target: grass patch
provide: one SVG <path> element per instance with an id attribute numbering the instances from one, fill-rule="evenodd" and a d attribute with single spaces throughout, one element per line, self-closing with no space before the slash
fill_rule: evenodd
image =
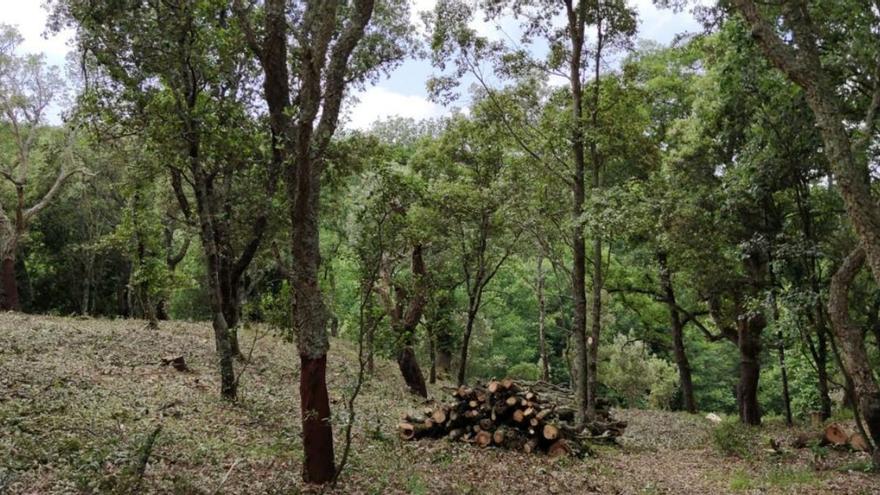
<path id="1" fill-rule="evenodd" d="M 774 492 L 788 492 L 791 488 L 817 484 L 821 481 L 815 472 L 807 469 L 787 467 L 777 467 L 764 474 L 758 474 L 739 469 L 733 473 L 729 482 L 729 486 L 732 491 L 768 490 Z"/>
<path id="2" fill-rule="evenodd" d="M 731 477 L 729 486 L 731 490 L 738 491 L 750 490 L 755 488 L 755 482 L 748 474 L 743 471 L 736 471 Z"/>

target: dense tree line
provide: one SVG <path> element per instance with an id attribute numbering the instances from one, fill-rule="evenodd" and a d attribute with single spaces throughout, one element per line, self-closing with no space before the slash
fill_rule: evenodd
<path id="1" fill-rule="evenodd" d="M 880 290 L 880 210 L 873 192 L 878 158 L 877 112 L 880 105 L 880 7 L 869 2 L 786 1 L 777 6 L 737 0 L 697 9 L 707 28 L 666 46 L 636 40 L 638 13 L 621 0 L 508 1 L 476 8 L 471 3 L 443 0 L 426 17 L 426 40 L 416 39 L 405 2 L 246 1 L 51 1 L 53 29 L 74 28 L 77 70 L 66 78 L 37 55 L 21 55 L 16 30 L 4 26 L 0 35 L 0 302 L 4 309 L 146 319 L 154 327 L 167 318 L 212 320 L 224 399 L 236 400 L 239 326 L 266 321 L 298 344 L 306 481 L 327 482 L 336 475 L 325 370 L 331 336 L 359 341 L 367 375 L 376 356 L 394 357 L 410 391 L 424 397 L 437 379 L 459 383 L 506 375 L 569 384 L 576 395 L 578 423 L 592 419 L 599 396 L 625 406 L 730 412 L 756 426 L 770 413 L 789 421 L 849 407 L 875 446 L 880 444 Z M 439 102 L 467 97 L 468 109 L 433 121 L 391 119 L 359 132 L 342 126 L 347 97 L 416 52 L 426 55 L 437 69 L 427 87 Z M 477 16 L 516 20 L 521 40 L 486 39 L 472 27 Z M 47 118 L 51 105 L 66 105 L 59 124 Z"/>

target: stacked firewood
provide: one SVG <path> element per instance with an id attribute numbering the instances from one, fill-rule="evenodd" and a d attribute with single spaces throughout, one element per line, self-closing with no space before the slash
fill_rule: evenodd
<path id="1" fill-rule="evenodd" d="M 799 448 L 809 447 L 813 445 L 827 446 L 841 448 L 846 448 L 855 451 L 865 452 L 871 450 L 871 445 L 863 434 L 843 424 L 837 423 L 833 423 L 826 426 L 822 432 L 814 433 L 801 433 L 794 438 L 791 443 L 792 447 Z"/>
<path id="2" fill-rule="evenodd" d="M 422 414 L 411 414 L 404 417 L 398 428 L 399 436 L 405 440 L 425 438 L 447 438 L 452 441 L 463 441 L 483 447 L 493 446 L 530 453 L 544 452 L 551 457 L 571 454 L 580 455 L 587 451 L 587 442 L 612 442 L 623 433 L 626 423 L 611 419 L 606 407 L 600 407 L 595 421 L 588 422 L 585 428 L 579 432 L 574 426 L 574 410 L 570 405 L 572 396 L 565 390 L 545 382 L 525 383 L 507 379 L 491 381 L 484 386 L 479 384 L 473 387 L 462 386 L 452 391 L 453 403 L 435 404 L 425 409 Z"/>

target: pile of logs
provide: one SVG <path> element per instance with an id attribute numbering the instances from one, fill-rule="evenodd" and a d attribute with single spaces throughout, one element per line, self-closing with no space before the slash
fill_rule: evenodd
<path id="1" fill-rule="evenodd" d="M 843 448 L 848 448 L 854 451 L 866 452 L 870 450 L 870 445 L 864 435 L 857 431 L 852 431 L 844 425 L 837 423 L 833 423 L 826 426 L 822 432 L 814 434 L 806 433 L 798 435 L 792 442 L 792 446 L 796 448 L 803 448 L 815 445 Z"/>
<path id="2" fill-rule="evenodd" d="M 463 441 L 482 447 L 493 446 L 530 453 L 544 452 L 551 457 L 566 455 L 583 455 L 587 450 L 586 442 L 612 442 L 623 433 L 626 423 L 611 419 L 605 403 L 600 407 L 595 421 L 589 422 L 581 432 L 573 427 L 574 415 L 570 395 L 563 389 L 544 382 L 526 383 L 506 379 L 472 387 L 462 386 L 453 391 L 454 402 L 446 404 L 436 404 L 425 409 L 421 415 L 406 415 L 398 426 L 398 433 L 403 440 L 426 438 L 447 438 L 451 441 Z"/>

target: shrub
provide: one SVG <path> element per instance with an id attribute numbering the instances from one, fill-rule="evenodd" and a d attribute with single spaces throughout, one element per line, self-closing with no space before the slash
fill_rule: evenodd
<path id="1" fill-rule="evenodd" d="M 538 367 L 535 363 L 522 362 L 511 367 L 508 371 L 508 373 L 511 378 L 527 380 L 537 380 L 541 374 Z"/>
<path id="2" fill-rule="evenodd" d="M 734 418 L 727 418 L 715 427 L 712 432 L 713 443 L 720 453 L 729 456 L 737 456 L 745 459 L 750 457 L 752 453 L 751 448 L 755 441 L 755 436 L 754 427 L 741 423 Z"/>
<path id="3" fill-rule="evenodd" d="M 610 345 L 601 348 L 602 356 L 599 375 L 602 382 L 615 391 L 627 407 L 638 407 L 647 406 L 664 409 L 671 407 L 677 388 L 677 372 L 674 365 L 650 353 L 646 344 L 642 341 L 624 334 L 618 334 Z"/>

